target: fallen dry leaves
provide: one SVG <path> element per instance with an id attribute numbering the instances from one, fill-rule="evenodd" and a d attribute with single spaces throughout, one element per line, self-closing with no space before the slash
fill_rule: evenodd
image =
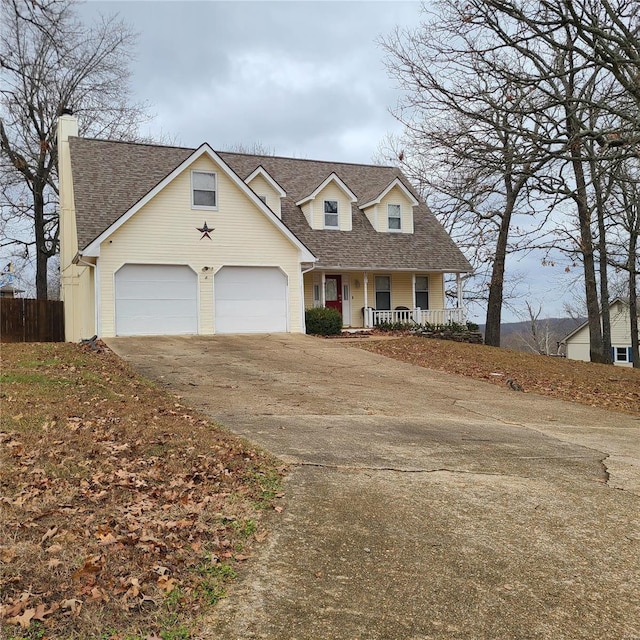
<path id="1" fill-rule="evenodd" d="M 0 449 L 0 637 L 20 637 L 20 631 L 42 626 L 41 638 L 92 638 L 157 637 L 169 628 L 191 634 L 200 615 L 224 594 L 223 569 L 249 558 L 252 545 L 267 537 L 260 518 L 267 508 L 280 511 L 279 482 L 285 470 L 272 458 L 219 428 L 135 374 L 108 349 L 97 353 L 74 344 L 2 346 Z"/>
<path id="2" fill-rule="evenodd" d="M 507 349 L 408 336 L 384 341 L 375 340 L 359 342 L 355 345 L 376 353 L 435 370 L 461 375 L 503 386 L 510 377 L 529 392 L 634 415 L 640 415 L 640 370 L 607 365 L 596 364 L 520 352 Z"/>

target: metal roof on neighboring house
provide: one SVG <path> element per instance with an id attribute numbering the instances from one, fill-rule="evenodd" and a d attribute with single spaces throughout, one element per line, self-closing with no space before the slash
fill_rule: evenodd
<path id="1" fill-rule="evenodd" d="M 352 269 L 399 269 L 433 271 L 470 272 L 472 267 L 426 205 L 418 196 L 398 168 L 385 166 L 341 163 L 224 152 L 215 152 L 243 181 L 261 165 L 284 190 L 287 196 L 282 200 L 282 221 L 318 259 L 317 267 Z M 78 239 L 80 251 L 115 222 L 193 153 L 195 149 L 70 137 L 70 145 Z M 295 204 L 309 195 L 332 173 L 336 174 L 358 198 L 352 209 L 353 230 L 349 231 L 311 229 L 301 209 Z M 414 209 L 414 234 L 375 232 L 364 212 L 357 207 L 375 199 L 397 177 L 420 202 Z"/>

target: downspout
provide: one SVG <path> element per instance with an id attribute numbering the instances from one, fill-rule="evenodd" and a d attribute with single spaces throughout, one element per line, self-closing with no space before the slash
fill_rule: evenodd
<path id="1" fill-rule="evenodd" d="M 94 277 L 94 330 L 96 335 L 100 336 L 99 323 L 99 303 L 100 299 L 99 290 L 99 272 L 97 268 L 97 263 L 90 263 L 83 259 L 80 254 L 77 254 L 76 259 L 77 264 L 92 268 Z"/>

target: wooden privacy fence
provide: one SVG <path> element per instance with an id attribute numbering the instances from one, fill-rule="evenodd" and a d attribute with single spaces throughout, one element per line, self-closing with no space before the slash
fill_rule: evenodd
<path id="1" fill-rule="evenodd" d="M 15 298 L 0 298 L 0 342 L 64 342 L 64 319 L 63 302 L 46 300 Z"/>

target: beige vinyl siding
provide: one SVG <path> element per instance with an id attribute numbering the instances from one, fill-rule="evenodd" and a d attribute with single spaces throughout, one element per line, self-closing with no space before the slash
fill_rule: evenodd
<path id="1" fill-rule="evenodd" d="M 362 272 L 350 273 L 351 310 L 350 326 L 355 327 L 364 327 L 364 321 L 363 311 L 364 304 L 364 288 L 363 284 L 364 280 L 364 275 Z M 370 300 L 368 306 L 372 306 Z"/>
<path id="2" fill-rule="evenodd" d="M 65 270 L 62 278 L 61 297 L 64 302 L 65 332 L 65 340 L 73 342 L 77 342 L 84 338 L 89 338 L 97 333 L 95 325 L 95 292 L 93 267 L 81 266 L 71 264 Z"/>
<path id="3" fill-rule="evenodd" d="M 76 299 L 80 308 L 80 337 L 77 339 L 89 338 L 97 333 L 96 322 L 96 311 L 95 300 L 96 300 L 94 268 L 90 267 L 84 267 L 79 279 L 80 283 L 80 295 Z"/>
<path id="4" fill-rule="evenodd" d="M 387 275 L 391 277 L 391 306 L 393 310 L 398 306 L 404 306 L 410 308 L 414 308 L 413 272 L 381 272 L 368 272 L 368 305 L 375 308 L 375 275 Z M 417 273 L 414 275 L 425 275 L 429 277 L 429 309 L 445 309 L 444 298 L 443 274 L 439 273 Z M 364 306 L 364 294 L 362 294 L 362 303 Z"/>
<path id="5" fill-rule="evenodd" d="M 427 275 L 429 279 L 429 303 L 430 309 L 444 309 L 446 306 L 445 302 L 444 281 L 444 274 L 440 273 L 421 273 L 415 275 Z"/>
<path id="6" fill-rule="evenodd" d="M 299 256 L 298 250 L 236 185 L 207 157 L 201 157 L 178 176 L 130 219 L 101 244 L 100 254 L 102 314 L 101 336 L 109 337 L 115 334 L 114 273 L 126 263 L 165 264 L 188 265 L 198 274 L 199 334 L 210 334 L 214 332 L 214 298 L 213 285 L 214 275 L 223 265 L 256 266 L 280 266 L 288 277 L 288 292 L 290 316 L 289 331 L 300 332 L 302 325 L 301 314 Z M 191 209 L 190 170 L 217 171 L 218 210 Z M 211 229 L 211 240 L 204 238 L 197 228 L 203 226 L 205 221 Z"/>
<path id="7" fill-rule="evenodd" d="M 379 232 L 389 232 L 388 217 L 388 204 L 399 204 L 401 207 L 401 231 L 395 230 L 390 233 L 414 233 L 413 216 L 413 208 L 411 203 L 402 190 L 397 187 L 393 187 L 378 204 L 366 208 L 364 212 L 374 229 Z"/>
<path id="8" fill-rule="evenodd" d="M 313 308 L 314 304 L 313 295 L 314 275 L 313 273 L 309 273 L 304 276 L 304 305 L 305 309 Z"/>
<path id="9" fill-rule="evenodd" d="M 378 216 L 379 209 L 378 205 L 374 205 L 363 210 L 372 227 L 377 231 L 380 231 L 379 227 Z"/>
<path id="10" fill-rule="evenodd" d="M 328 184 L 318 193 L 313 201 L 313 213 L 307 218 L 311 220 L 311 226 L 315 229 L 324 229 L 324 200 L 334 200 L 338 202 L 338 222 L 340 231 L 348 231 L 352 230 L 352 223 L 351 202 L 344 192 L 336 183 L 332 181 Z"/>
<path id="11" fill-rule="evenodd" d="M 394 309 L 398 306 L 413 308 L 413 274 L 409 273 L 391 273 L 391 308 Z"/>
<path id="12" fill-rule="evenodd" d="M 589 331 L 588 326 L 585 326 L 578 331 L 567 341 L 566 348 L 566 357 L 569 359 L 585 361 L 590 361 L 590 356 Z"/>
<path id="13" fill-rule="evenodd" d="M 248 184 L 253 191 L 260 196 L 265 196 L 267 206 L 281 219 L 281 200 L 279 195 L 262 175 L 256 175 Z"/>
<path id="14" fill-rule="evenodd" d="M 631 347 L 630 317 L 628 307 L 620 302 L 616 302 L 610 309 L 611 325 L 611 341 L 612 347 Z M 590 335 L 588 326 L 584 326 L 566 341 L 566 358 L 575 360 L 590 361 L 590 348 L 589 339 Z M 632 366 L 631 363 L 616 363 L 616 366 Z"/>
<path id="15" fill-rule="evenodd" d="M 611 309 L 611 339 L 612 347 L 624 347 L 628 350 L 631 345 L 631 323 L 629 310 L 628 306 L 620 302 L 616 302 Z M 628 367 L 632 367 L 632 362 L 615 362 L 616 366 Z"/>
<path id="16" fill-rule="evenodd" d="M 378 219 L 380 226 L 380 231 L 389 231 L 388 220 L 388 204 L 397 204 L 401 205 L 401 228 L 400 232 L 405 233 L 414 233 L 413 220 L 413 208 L 406 196 L 398 187 L 394 187 L 381 201 L 379 205 L 378 215 Z M 393 233 L 399 233 L 394 230 Z"/>
<path id="17" fill-rule="evenodd" d="M 611 310 L 611 329 L 612 345 L 617 346 L 631 346 L 631 325 L 630 314 L 627 306 L 617 302 Z"/>
<path id="18" fill-rule="evenodd" d="M 312 200 L 301 205 L 301 209 L 310 227 L 317 228 L 313 226 L 314 224 L 314 201 Z"/>

